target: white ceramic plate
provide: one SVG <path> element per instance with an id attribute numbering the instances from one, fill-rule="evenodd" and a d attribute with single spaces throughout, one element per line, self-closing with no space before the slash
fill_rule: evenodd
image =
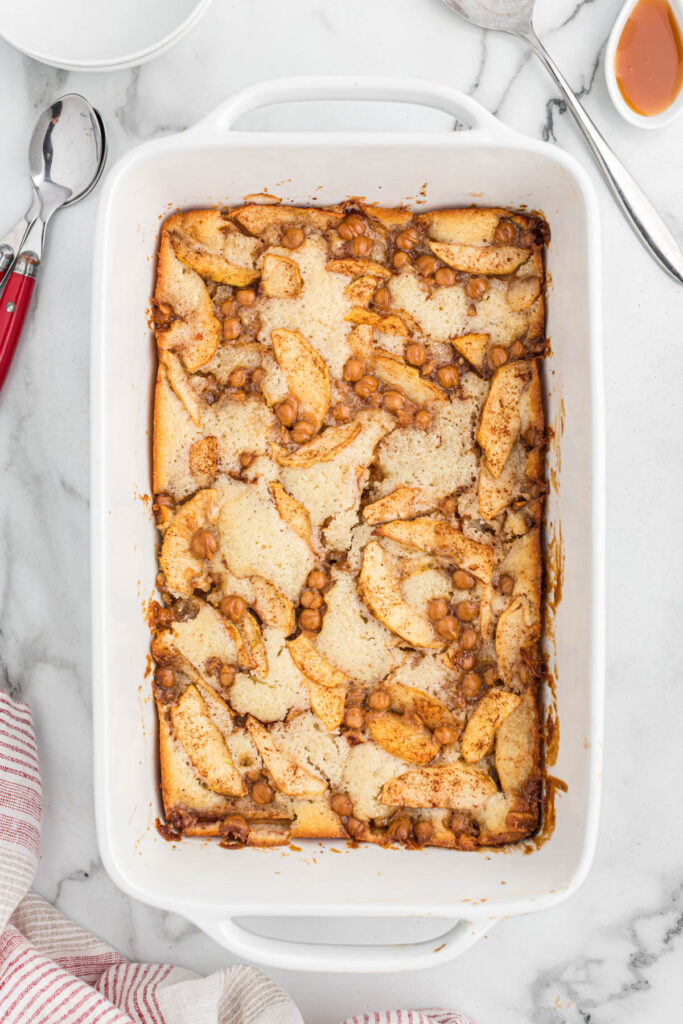
<path id="1" fill-rule="evenodd" d="M 30 4 L 15 0 L 0 0 L 0 35 L 9 43 L 29 56 L 46 64 L 71 70 L 102 71 L 134 66 L 161 54 L 190 30 L 209 7 L 211 0 L 165 0 L 161 3 L 142 2 L 138 0 L 60 0 L 31 0 Z"/>

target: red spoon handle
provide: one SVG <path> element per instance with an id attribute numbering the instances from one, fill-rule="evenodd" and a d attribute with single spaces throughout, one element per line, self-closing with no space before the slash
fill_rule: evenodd
<path id="1" fill-rule="evenodd" d="M 0 297 L 0 389 L 2 388 L 20 337 L 35 285 L 35 277 L 38 265 L 36 259 L 20 257 Z"/>

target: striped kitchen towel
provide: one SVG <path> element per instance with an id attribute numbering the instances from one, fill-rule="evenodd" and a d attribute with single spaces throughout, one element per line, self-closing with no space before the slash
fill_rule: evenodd
<path id="1" fill-rule="evenodd" d="M 134 963 L 71 921 L 30 889 L 37 863 L 42 809 L 40 775 L 30 708 L 12 701 L 0 690 L 0 1024 L 304 1024 L 300 1012 L 286 993 L 256 969 L 241 965 L 219 971 L 205 978 L 169 965 Z M 350 1018 L 343 1024 L 474 1024 L 468 1018 L 446 1010 L 391 1010 Z"/>

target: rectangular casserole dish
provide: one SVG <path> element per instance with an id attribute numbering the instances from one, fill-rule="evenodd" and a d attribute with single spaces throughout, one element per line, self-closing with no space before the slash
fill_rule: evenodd
<path id="1" fill-rule="evenodd" d="M 143 145 L 122 159 L 110 173 L 100 203 L 94 262 L 92 401 L 93 671 L 97 824 L 102 858 L 113 880 L 132 897 L 188 917 L 219 942 L 245 958 L 281 967 L 375 972 L 436 965 L 466 948 L 498 918 L 554 905 L 575 890 L 588 872 L 597 830 L 602 736 L 603 640 L 603 460 L 597 203 L 586 175 L 567 154 L 511 132 L 470 99 L 450 89 L 418 81 L 323 79 L 268 82 L 238 94 L 190 131 Z M 548 329 L 553 347 L 545 378 L 548 423 L 554 428 L 547 538 L 558 574 L 566 563 L 562 599 L 553 613 L 546 643 L 549 663 L 558 680 L 557 707 L 563 738 L 553 771 L 569 788 L 557 802 L 555 831 L 527 857 L 524 844 L 501 853 L 361 848 L 341 857 L 317 843 L 298 849 L 226 851 L 199 839 L 168 844 L 153 826 L 160 811 L 153 702 L 146 671 L 150 641 L 144 606 L 154 590 L 156 537 L 150 511 L 150 418 L 156 355 L 147 324 L 159 220 L 171 209 L 240 202 L 247 193 L 266 191 L 295 204 L 328 204 L 355 195 L 388 206 L 419 202 L 424 208 L 454 205 L 499 205 L 541 210 L 550 223 Z M 254 133 L 229 130 L 242 115 L 270 103 L 308 99 L 398 101 L 438 108 L 471 128 L 448 133 Z M 232 919 L 251 915 L 342 917 L 430 916 L 461 919 L 444 937 L 411 945 L 372 947 L 323 946 L 264 938 L 246 930 Z"/>

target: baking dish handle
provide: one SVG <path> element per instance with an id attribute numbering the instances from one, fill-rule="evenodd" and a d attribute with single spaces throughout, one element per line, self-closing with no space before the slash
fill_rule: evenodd
<path id="1" fill-rule="evenodd" d="M 362 101 L 404 103 L 438 109 L 453 116 L 456 121 L 456 129 L 466 126 L 475 131 L 481 132 L 486 130 L 512 134 L 511 130 L 501 123 L 479 103 L 460 91 L 432 82 L 419 79 L 402 79 L 378 77 L 320 76 L 303 76 L 268 80 L 248 87 L 235 94 L 208 114 L 189 131 L 200 132 L 205 128 L 231 130 L 239 119 L 251 112 L 269 105 L 307 101 Z"/>
<path id="2" fill-rule="evenodd" d="M 246 960 L 274 968 L 331 973 L 375 974 L 424 969 L 437 966 L 458 957 L 487 934 L 496 923 L 495 919 L 473 922 L 460 920 L 447 932 L 434 938 L 413 943 L 340 945 L 275 939 L 252 932 L 233 919 L 204 919 L 194 915 L 193 922 L 219 944 Z"/>

